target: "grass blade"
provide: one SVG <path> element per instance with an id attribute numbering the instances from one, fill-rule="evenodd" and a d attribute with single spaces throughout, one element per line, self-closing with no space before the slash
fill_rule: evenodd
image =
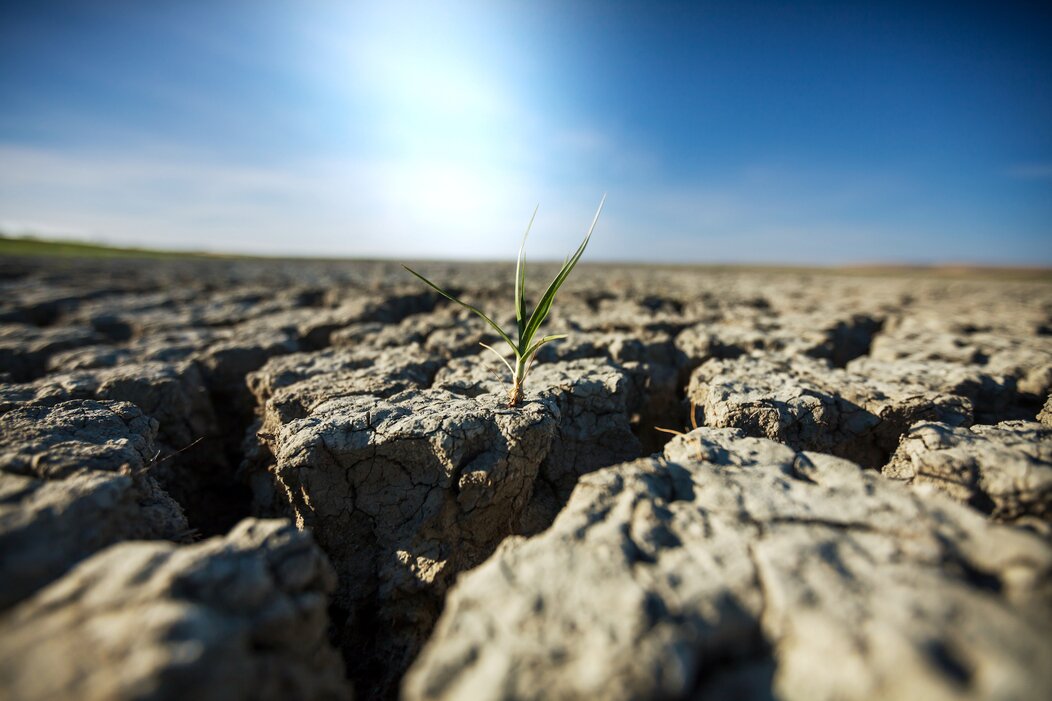
<path id="1" fill-rule="evenodd" d="M 518 354 L 518 347 L 503 330 L 503 329 L 479 309 L 463 301 L 448 293 L 423 276 L 404 265 L 403 266 L 406 270 L 415 276 L 437 292 L 450 300 L 471 311 L 480 317 L 490 325 L 509 346 Z"/>
<path id="2" fill-rule="evenodd" d="M 497 351 L 493 348 L 484 342 L 480 342 L 481 346 L 490 351 L 500 359 L 505 365 L 508 369 L 510 373 L 514 376 L 514 369 L 511 365 L 509 361 Z"/>
<path id="3" fill-rule="evenodd" d="M 529 357 L 539 349 L 540 347 L 549 342 L 562 339 L 567 338 L 567 334 L 556 334 L 544 337 L 530 347 L 525 354 L 525 357 Z"/>
<path id="4" fill-rule="evenodd" d="M 520 338 L 520 344 L 525 340 L 528 345 L 549 313 L 557 292 L 582 255 L 588 243 L 602 210 L 606 198 L 604 194 L 592 223 L 584 239 L 576 251 L 564 264 L 559 273 L 549 286 L 539 301 L 526 326 L 524 334 Z"/>
<path id="5" fill-rule="evenodd" d="M 524 254 L 526 241 L 539 208 L 539 203 L 535 208 L 524 234 L 517 258 L 514 297 L 515 295 L 515 308 L 518 338 L 519 342 L 522 342 L 524 329 L 528 319 L 525 297 L 525 258 Z"/>

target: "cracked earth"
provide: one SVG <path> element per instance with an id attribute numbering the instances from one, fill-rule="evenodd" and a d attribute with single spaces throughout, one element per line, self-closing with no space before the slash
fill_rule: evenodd
<path id="1" fill-rule="evenodd" d="M 0 263 L 0 689 L 14 699 L 691 699 L 1042 699 L 1052 682 L 1052 398 L 1052 284 L 1042 281 L 924 276 L 580 266 L 561 292 L 547 327 L 570 337 L 541 349 L 520 407 L 506 408 L 506 369 L 478 344 L 498 341 L 482 322 L 427 290 L 394 264 L 239 261 L 78 261 L 10 259 Z M 424 263 L 420 271 L 505 322 L 512 321 L 510 267 Z"/>

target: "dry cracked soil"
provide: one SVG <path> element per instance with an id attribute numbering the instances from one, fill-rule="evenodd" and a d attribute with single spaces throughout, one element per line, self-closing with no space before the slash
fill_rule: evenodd
<path id="1" fill-rule="evenodd" d="M 484 323 L 426 289 L 394 264 L 210 260 L 129 261 L 8 258 L 0 266 L 0 696 L 16 699 L 409 699 L 1046 699 L 1052 679 L 1052 283 L 1040 280 L 583 265 L 563 288 L 547 327 L 570 337 L 541 349 L 520 407 L 507 408 L 504 367 L 478 344 L 497 341 Z M 509 267 L 430 263 L 420 271 L 510 323 L 512 271 Z"/>

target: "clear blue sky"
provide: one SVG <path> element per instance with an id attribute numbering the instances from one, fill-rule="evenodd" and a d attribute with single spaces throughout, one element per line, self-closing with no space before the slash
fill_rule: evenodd
<path id="1" fill-rule="evenodd" d="M 659 2 L 398 2 L 242 1 L 0 2 L 0 229 L 158 247 L 312 255 L 510 259 L 535 203 L 541 205 L 529 252 L 557 259 L 576 245 L 604 191 L 609 202 L 586 259 L 694 262 L 966 262 L 1052 265 L 1052 13 L 1036 3 Z"/>

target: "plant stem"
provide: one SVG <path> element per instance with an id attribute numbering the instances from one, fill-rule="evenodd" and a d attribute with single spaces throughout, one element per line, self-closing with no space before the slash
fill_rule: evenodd
<path id="1" fill-rule="evenodd" d="M 528 366 L 528 362 L 526 358 L 519 356 L 516 361 L 512 386 L 509 397 L 508 407 L 515 407 L 522 400 L 524 384 Z"/>

